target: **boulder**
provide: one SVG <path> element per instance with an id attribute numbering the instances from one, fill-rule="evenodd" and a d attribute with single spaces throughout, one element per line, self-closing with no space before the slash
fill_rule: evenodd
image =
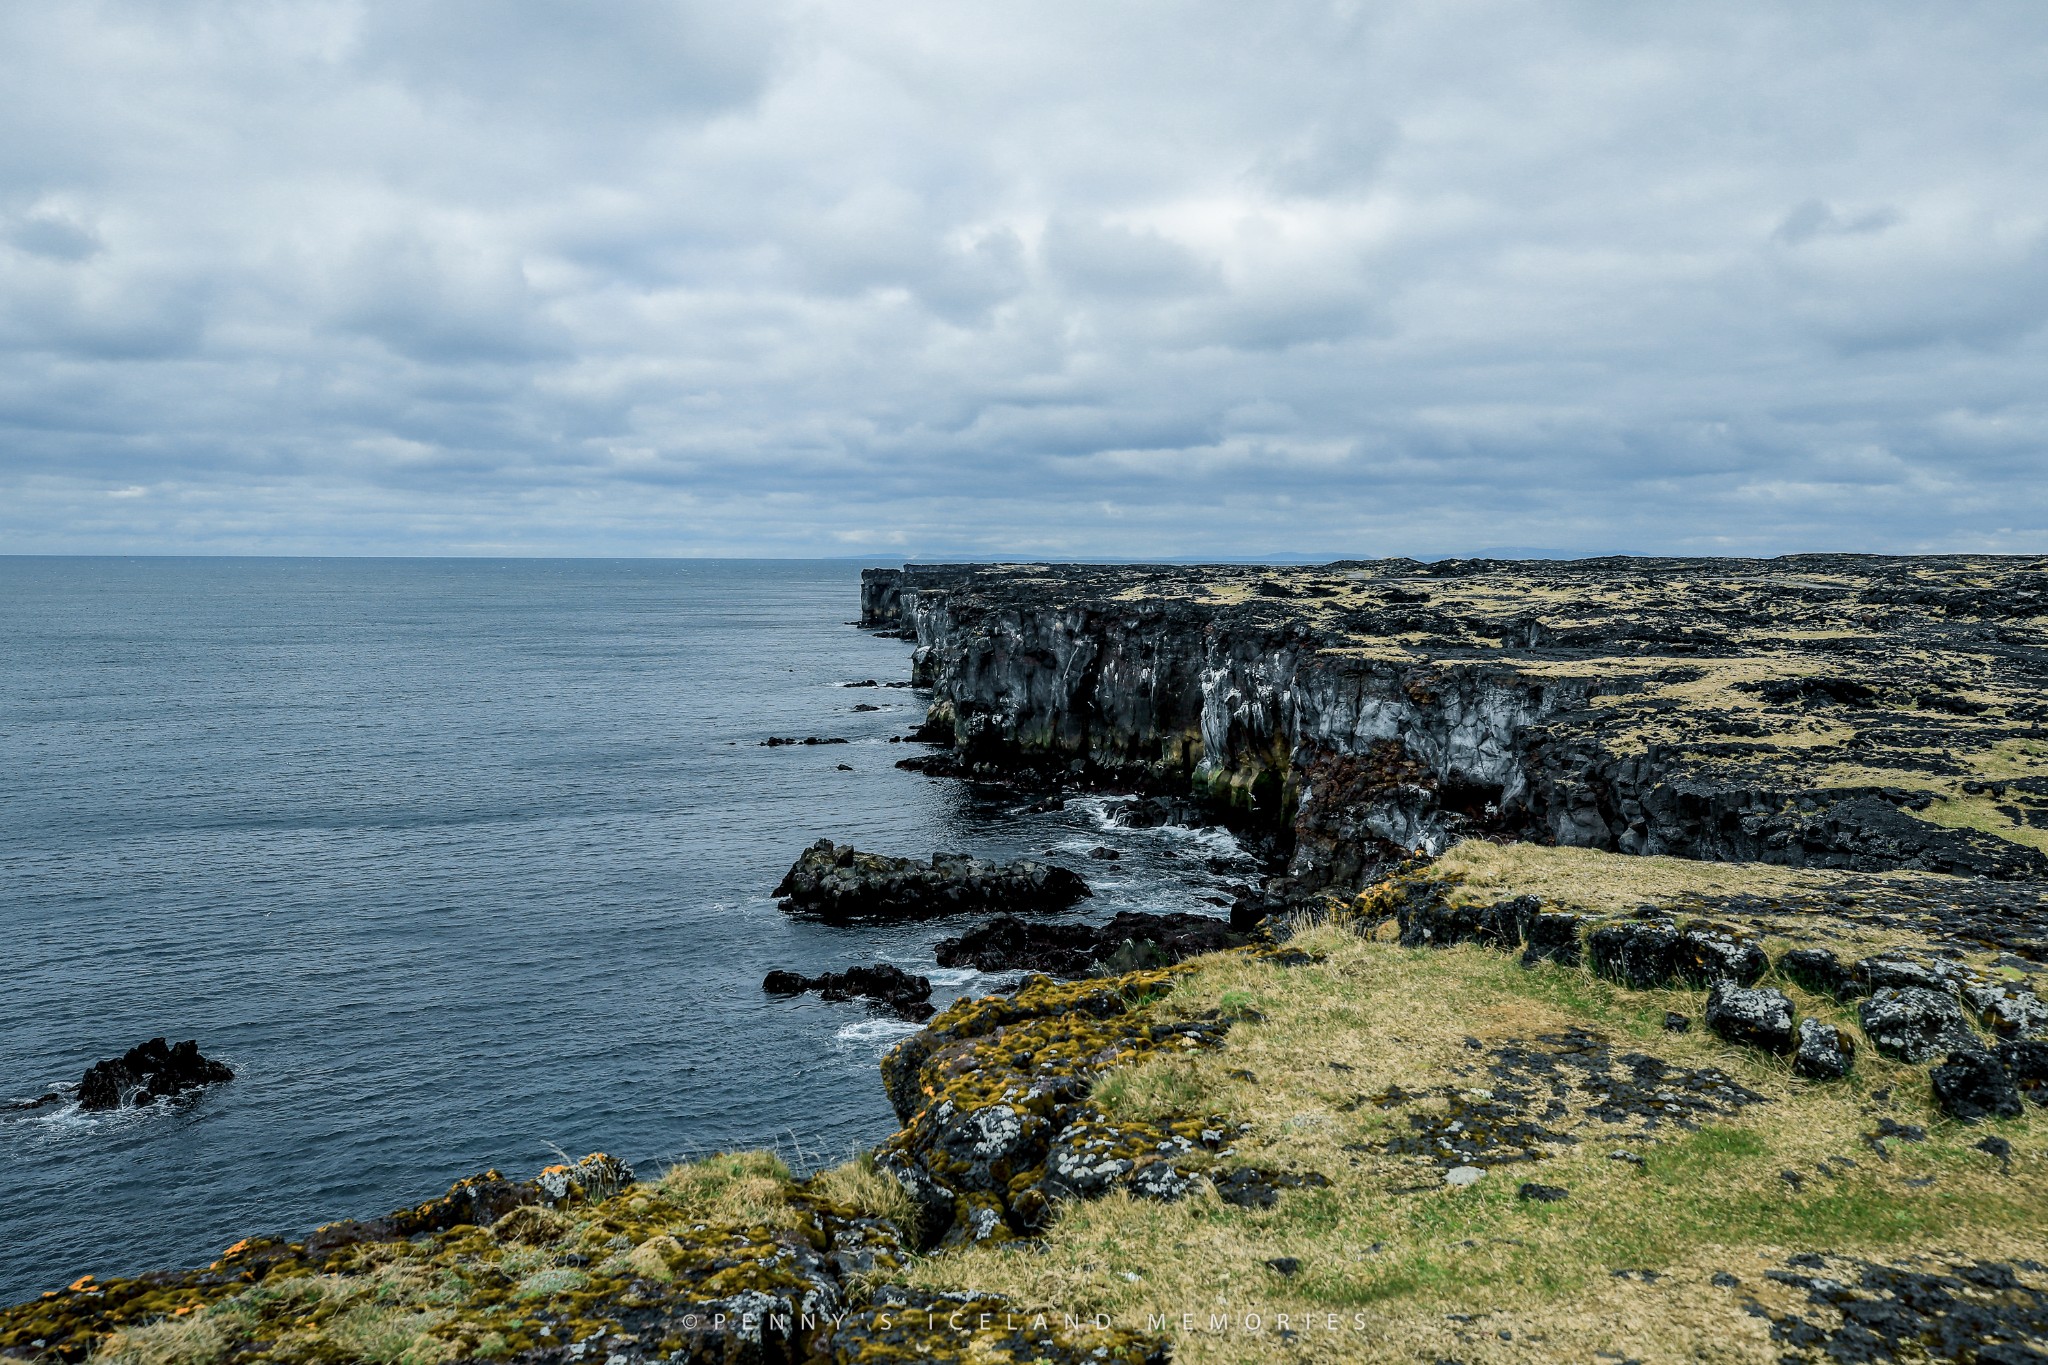
<path id="1" fill-rule="evenodd" d="M 1461 942 L 1478 942 L 1509 952 L 1524 945 L 1530 923 L 1540 914 L 1541 900 L 1529 895 L 1497 903 L 1451 905 L 1440 893 L 1410 896 L 1397 911 L 1401 945 L 1409 947 L 1430 946 L 1442 947 Z"/>
<path id="2" fill-rule="evenodd" d="M 1794 1022 L 1791 1002 L 1783 993 L 1773 989 L 1751 989 L 1722 982 L 1714 986 L 1710 992 L 1704 1015 L 1707 1027 L 1729 1041 L 1783 1055 L 1794 1048 Z"/>
<path id="3" fill-rule="evenodd" d="M 961 854 L 936 853 L 930 862 L 863 852 L 825 840 L 820 840 L 802 854 L 774 890 L 785 912 L 837 922 L 875 918 L 909 919 L 961 913 L 1031 913 L 1063 910 L 1092 894 L 1080 876 L 1066 869 L 1025 858 L 999 865 Z"/>
<path id="4" fill-rule="evenodd" d="M 1932 1069 L 1930 1075 L 1937 1104 L 1944 1113 L 1963 1121 L 1975 1121 L 1988 1117 L 2006 1119 L 2019 1117 L 2023 1110 L 2020 1092 L 1995 1055 L 1973 1048 L 1952 1052 L 1944 1063 Z"/>
<path id="5" fill-rule="evenodd" d="M 1920 986 L 1882 987 L 1859 1005 L 1859 1021 L 1878 1052 L 1901 1062 L 1920 1063 L 1944 1052 L 1982 1048 L 1956 1000 L 1947 994 Z"/>
<path id="6" fill-rule="evenodd" d="M 1805 990 L 1838 999 L 1847 998 L 1858 993 L 1850 972 L 1830 950 L 1814 948 L 1798 948 L 1787 951 L 1780 959 L 1778 967 L 1785 977 Z"/>
<path id="7" fill-rule="evenodd" d="M 1965 1003 L 1987 1029 L 2002 1037 L 2048 1037 L 2048 1004 L 2032 991 L 2010 983 L 1971 979 L 1963 984 L 1961 993 Z"/>
<path id="8" fill-rule="evenodd" d="M 1181 826 L 1198 826 L 1206 823 L 1207 817 L 1202 808 L 1192 801 L 1162 796 L 1151 796 L 1138 798 L 1110 808 L 1107 815 L 1113 824 L 1134 829 L 1156 828 L 1170 825 Z"/>
<path id="9" fill-rule="evenodd" d="M 1885 988 L 1918 988 L 1959 997 L 1963 972 L 1953 964 L 1922 959 L 1899 951 L 1893 951 L 1856 961 L 1851 970 L 1853 980 L 1862 993 L 1869 994 Z"/>
<path id="10" fill-rule="evenodd" d="M 930 980 L 885 963 L 811 977 L 784 970 L 769 972 L 763 982 L 763 990 L 771 994 L 794 995 L 815 991 L 826 1001 L 870 1000 L 905 1018 L 920 1021 L 931 1017 L 934 1011 L 929 999 L 932 991 Z"/>
<path id="11" fill-rule="evenodd" d="M 1711 986 L 1720 982 L 1729 982 L 1741 987 L 1753 986 L 1768 969 L 1769 960 L 1763 949 L 1742 931 L 1731 926 L 1705 921 L 1687 924 L 1679 933 L 1674 958 L 1678 978 L 1696 986 Z"/>
<path id="12" fill-rule="evenodd" d="M 2048 1106 L 2048 1040 L 2008 1040 L 1995 1045 L 1994 1055 L 2024 1097 L 2039 1105 Z"/>
<path id="13" fill-rule="evenodd" d="M 1594 973 L 1636 989 L 1654 989 L 1668 985 L 1676 978 L 1679 932 L 1673 920 L 1653 918 L 1602 924 L 1587 935 L 1587 950 Z"/>
<path id="14" fill-rule="evenodd" d="M 1523 967 L 1532 967 L 1547 960 L 1562 966 L 1579 966 L 1583 957 L 1580 930 L 1586 917 L 1566 912 L 1539 912 L 1532 915 L 1526 923 L 1525 941 L 1526 945 L 1521 961 Z"/>
<path id="15" fill-rule="evenodd" d="M 1156 914 L 1124 911 L 1102 926 L 1063 922 L 1030 922 L 1015 916 L 999 916 L 959 936 L 940 941 L 934 949 L 938 964 L 947 967 L 971 966 L 982 971 L 1028 970 L 1066 978 L 1086 976 L 1114 956 L 1121 961 L 1140 959 L 1135 965 L 1165 965 L 1196 955 L 1245 944 L 1249 936 L 1233 930 L 1228 920 L 1190 913 Z"/>
<path id="16" fill-rule="evenodd" d="M 81 1110 L 106 1111 L 127 1105 L 144 1106 L 199 1088 L 232 1080 L 234 1072 L 224 1064 L 201 1055 L 193 1039 L 172 1046 L 161 1036 L 133 1048 L 119 1058 L 100 1061 L 86 1071 L 77 1091 Z"/>
<path id="17" fill-rule="evenodd" d="M 1799 1075 L 1816 1080 L 1833 1080 L 1846 1076 L 1853 1065 L 1854 1039 L 1843 1029 L 1813 1018 L 1805 1018 L 1799 1022 L 1793 1069 Z"/>

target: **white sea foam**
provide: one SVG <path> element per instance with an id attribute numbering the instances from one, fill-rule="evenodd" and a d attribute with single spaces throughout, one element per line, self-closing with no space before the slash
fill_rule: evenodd
<path id="1" fill-rule="evenodd" d="M 876 1018 L 846 1024 L 839 1028 L 834 1035 L 836 1040 L 853 1045 L 872 1046 L 885 1046 L 920 1029 L 920 1024 L 901 1020 Z"/>

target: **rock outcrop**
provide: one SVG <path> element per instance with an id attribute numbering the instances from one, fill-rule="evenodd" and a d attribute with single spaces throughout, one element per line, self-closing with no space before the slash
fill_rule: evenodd
<path id="1" fill-rule="evenodd" d="M 1162 914 L 1122 912 L 1103 925 L 1028 921 L 1015 916 L 1000 916 L 959 936 L 942 940 L 935 947 L 936 960 L 943 967 L 970 966 L 985 972 L 1023 970 L 1067 978 L 1086 976 L 1099 970 L 1124 971 L 1167 965 L 1195 955 L 1245 944 L 1249 937 L 1232 929 L 1226 920 L 1188 913 Z"/>
<path id="2" fill-rule="evenodd" d="M 959 1002 L 884 1057 L 883 1080 L 903 1127 L 878 1150 L 878 1162 L 900 1181 L 916 1206 L 912 1237 L 918 1248 L 1012 1240 L 1043 1228 L 1058 1201 L 1122 1190 L 1136 1197 L 1174 1201 L 1197 1187 L 1203 1157 L 1223 1151 L 1238 1130 L 1215 1115 L 1190 1115 L 1140 1123 L 1115 1123 L 1087 1101 L 1094 1079 L 1104 1070 L 1158 1054 L 1181 1055 L 1220 1045 L 1231 1019 L 1163 1021 L 1138 1002 L 1168 983 L 1175 968 L 1062 986 L 1038 977 L 1012 995 Z"/>
<path id="3" fill-rule="evenodd" d="M 79 1083 L 78 1100 L 81 1110 L 104 1111 L 127 1106 L 143 1107 L 233 1079 L 234 1072 L 221 1062 L 202 1056 L 194 1039 L 171 1045 L 160 1036 L 131 1049 L 121 1057 L 102 1061 L 89 1068 Z"/>
<path id="4" fill-rule="evenodd" d="M 1974 1049 L 1952 1052 L 1944 1063 L 1933 1068 L 1930 1077 L 1937 1105 L 1945 1114 L 1963 1121 L 1974 1121 L 1986 1118 L 2010 1119 L 2021 1116 L 2023 1105 L 2019 1090 L 1998 1059 L 1989 1052 Z"/>
<path id="5" fill-rule="evenodd" d="M 1835 1080 L 1847 1076 L 1853 1065 L 1855 1049 L 1853 1038 L 1841 1027 L 1815 1019 L 1800 1019 L 1792 1066 L 1797 1074 L 1813 1080 Z"/>
<path id="6" fill-rule="evenodd" d="M 930 862 L 863 852 L 822 839 L 802 853 L 773 892 L 790 913 L 837 922 L 876 918 L 912 919 L 965 913 L 1038 913 L 1063 910 L 1092 894 L 1082 878 L 1067 869 L 1025 858 L 999 865 L 963 854 L 936 853 Z"/>
<path id="7" fill-rule="evenodd" d="M 1464 834 L 1508 835 L 1629 853 L 1874 871 L 1909 868 L 2003 879 L 2048 877 L 2048 767 L 2016 779 L 2006 763 L 2016 741 L 2045 736 L 2048 630 L 2025 610 L 2041 601 L 2044 561 L 1985 557 L 1888 558 L 1815 555 L 1772 560 L 1348 561 L 1301 569 L 1158 566 L 914 566 L 864 577 L 862 620 L 915 635 L 914 677 L 934 690 L 924 737 L 948 747 L 965 770 L 1090 776 L 1171 797 L 1199 796 L 1229 818 L 1284 832 L 1293 846 L 1282 896 L 1362 887 L 1411 851 L 1438 852 Z"/>

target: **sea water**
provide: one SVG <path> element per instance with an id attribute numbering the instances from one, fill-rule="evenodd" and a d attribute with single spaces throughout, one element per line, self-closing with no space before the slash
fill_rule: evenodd
<path id="1" fill-rule="evenodd" d="M 1098 892 L 1076 915 L 1099 920 L 1122 909 L 1211 910 L 1242 855 L 1218 832 L 1116 829 L 1098 799 L 1035 815 L 1017 798 L 897 769 L 926 700 L 907 688 L 843 686 L 907 681 L 911 646 L 857 630 L 858 565 L 842 562 L 0 558 L 0 1104 L 74 1083 L 89 1064 L 154 1036 L 194 1040 L 238 1074 L 190 1103 L 96 1116 L 65 1103 L 0 1117 L 0 1302 L 15 1302 L 74 1279 L 204 1263 L 235 1240 L 413 1204 L 488 1166 L 522 1177 L 565 1154 L 605 1149 L 650 1174 L 669 1162 L 732 1146 L 776 1146 L 794 1166 L 840 1159 L 895 1128 L 877 1076 L 880 1052 L 913 1027 L 862 1005 L 765 996 L 762 975 L 888 961 L 934 978 L 937 1004 L 1001 981 L 933 966 L 932 943 L 972 922 L 836 927 L 791 920 L 769 894 L 798 851 L 821 836 L 889 853 L 1045 854 L 1084 873 Z M 814 735 L 848 744 L 763 747 L 764 738 Z M 1085 856 L 1103 842 L 1125 854 L 1114 863 Z"/>

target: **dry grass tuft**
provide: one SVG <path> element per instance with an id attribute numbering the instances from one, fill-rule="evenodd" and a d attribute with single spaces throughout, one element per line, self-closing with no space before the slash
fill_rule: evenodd
<path id="1" fill-rule="evenodd" d="M 900 1183 L 876 1168 L 872 1152 L 863 1152 L 848 1162 L 820 1171 L 811 1178 L 809 1186 L 814 1192 L 831 1202 L 851 1209 L 862 1215 L 907 1221 L 912 1214 L 912 1206 Z"/>
<path id="2" fill-rule="evenodd" d="M 660 1195 L 704 1219 L 741 1225 L 758 1224 L 786 1227 L 798 1219 L 785 1197 L 791 1177 L 786 1165 L 771 1152 L 757 1151 L 716 1154 L 694 1162 L 671 1167 L 656 1185 Z"/>

